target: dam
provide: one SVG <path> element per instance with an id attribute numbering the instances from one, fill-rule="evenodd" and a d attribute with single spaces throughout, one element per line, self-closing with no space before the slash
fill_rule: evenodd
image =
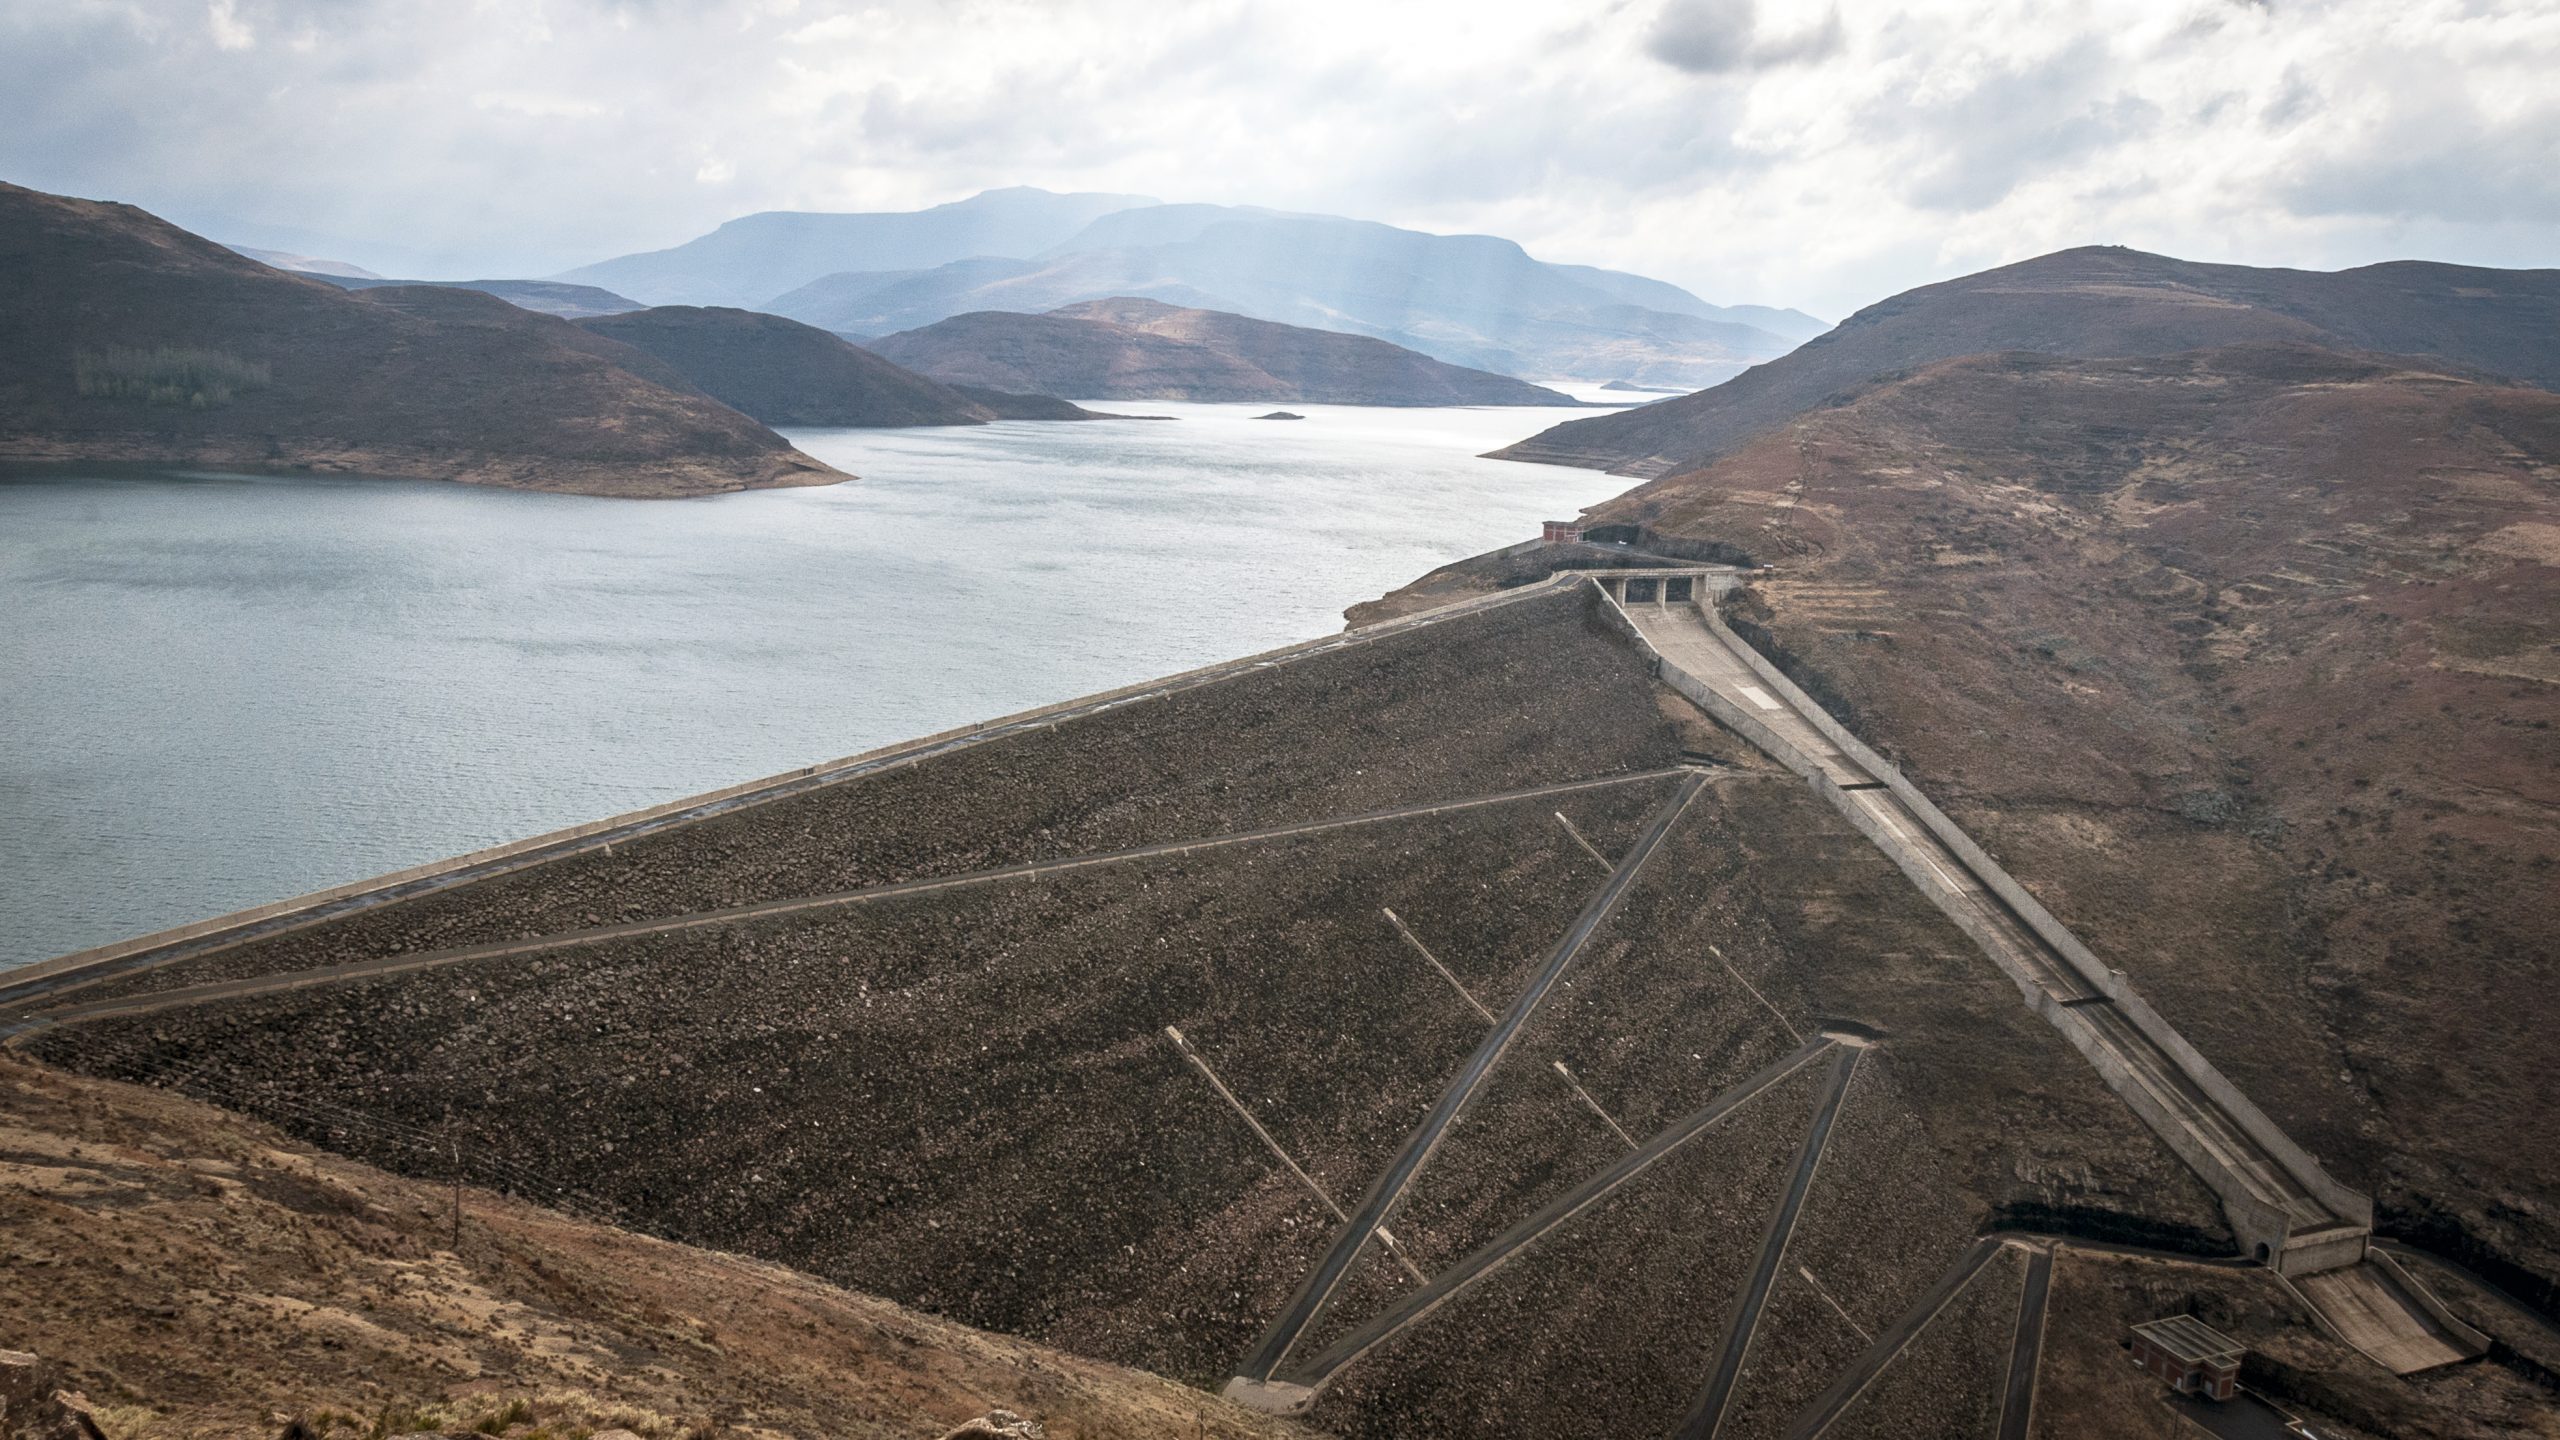
<path id="1" fill-rule="evenodd" d="M 1722 624 L 1715 599 L 1748 575 L 1724 565 L 1571 572 L 1382 624 L 95 951 L 0 981 L 0 1028 L 52 1064 L 177 1087 L 296 1130 L 324 1097 L 342 1115 L 328 1141 L 402 1169 L 446 1164 L 405 1137 L 450 1133 L 457 1180 L 570 1195 L 643 1230 L 758 1255 L 980 1325 L 1159 1370 L 1351 1435 L 1462 1434 L 1524 1420 L 1549 1433 L 1898 1434 L 1921 1412 L 2010 1429 L 2112 1403 L 2040 1381 L 2039 1353 L 2085 1340 L 2045 1326 L 2046 1294 L 2089 1295 L 2109 1274 L 2077 1247 L 2097 1238 L 2171 1270 L 2238 1255 L 2313 1326 L 2398 1372 L 2477 1354 L 2478 1338 L 2367 1244 L 2371 1203 L 2330 1178 L 1897 772 Z"/>

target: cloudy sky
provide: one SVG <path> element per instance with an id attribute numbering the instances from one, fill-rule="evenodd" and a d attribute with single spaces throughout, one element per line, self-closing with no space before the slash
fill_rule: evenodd
<path id="1" fill-rule="evenodd" d="M 908 209 L 1018 183 L 1352 214 L 1433 230 L 1504 234 L 1547 259 L 1614 265 L 1682 283 L 1711 300 L 1795 304 L 1832 318 L 1899 289 L 2070 244 L 2119 243 L 2201 259 L 2332 267 L 2406 255 L 2496 265 L 2560 266 L 2560 0 L 1955 0 L 1825 5 L 1746 0 L 1351 0 L 840 4 L 792 0 L 0 0 L 0 179 L 140 204 L 212 234 L 436 276 L 546 273 L 627 250 L 663 247 L 755 209 Z"/>

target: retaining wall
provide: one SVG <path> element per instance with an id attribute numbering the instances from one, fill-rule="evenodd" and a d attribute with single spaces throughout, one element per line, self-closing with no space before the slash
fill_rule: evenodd
<path id="1" fill-rule="evenodd" d="M 2123 972 L 2103 964 L 2082 942 L 1904 776 L 1901 771 L 1837 721 L 1760 652 L 1730 629 L 1712 606 L 1701 603 L 1699 613 L 1712 631 L 1837 747 L 1891 790 L 1972 872 L 2087 981 L 2109 997 L 2142 1034 L 2169 1055 L 2183 1073 L 2332 1214 L 2349 1223 L 2370 1228 L 2372 1199 L 2339 1183 L 2310 1154 L 2295 1143 L 2133 990 Z"/>
<path id="2" fill-rule="evenodd" d="M 2302 1187 L 2343 1222 L 2370 1229 L 2372 1199 L 2339 1184 L 2134 992 L 2123 972 L 2107 966 L 1886 759 L 1839 723 L 1782 671 L 1725 624 L 1710 599 L 1693 602 L 1702 620 L 1748 667 L 1851 760 L 1887 787 L 1975 876 L 2164 1054 Z M 2111 1086 L 2221 1197 L 2235 1229 L 2247 1243 L 2266 1245 L 2269 1259 L 2291 1273 L 2309 1273 L 2362 1258 L 2361 1235 L 2286 1251 L 2293 1224 L 2290 1214 L 2261 1200 L 2148 1094 L 2084 1019 L 2046 993 L 2030 975 L 2010 970 L 2028 1003 L 2044 1015 L 2089 1059 Z M 1925 866 L 1904 858 L 1876 821 L 1794 747 L 1656 652 L 1613 598 L 1604 613 L 1654 658 L 1656 673 L 1669 685 L 1800 775 L 1878 846 L 1977 943 L 1985 942 L 1984 928 Z"/>

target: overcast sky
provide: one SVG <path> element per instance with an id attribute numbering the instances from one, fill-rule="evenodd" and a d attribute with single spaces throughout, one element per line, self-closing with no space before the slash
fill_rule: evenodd
<path id="1" fill-rule="evenodd" d="M 1803 5 L 1749 0 L 1451 0 L 831 4 L 813 0 L 0 0 L 0 177 L 45 189 L 135 202 L 224 239 L 326 245 L 335 257 L 448 277 L 537 273 L 678 241 L 755 209 L 909 209 L 1012 183 L 1314 210 L 1514 238 L 1542 258 L 1626 268 L 1684 284 L 1710 300 L 1794 304 L 1831 318 L 1907 286 L 2074 244 L 2119 243 L 2201 259 L 2330 267 L 2407 256 L 2499 265 L 2560 265 L 2560 0 L 2160 0 Z"/>

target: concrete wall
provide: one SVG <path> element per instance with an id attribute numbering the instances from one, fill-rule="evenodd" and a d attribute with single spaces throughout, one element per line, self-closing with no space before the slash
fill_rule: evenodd
<path id="1" fill-rule="evenodd" d="M 1755 718 L 1684 671 L 1666 661 L 1627 614 L 1606 586 L 1595 579 L 1591 584 L 1599 599 L 1601 618 L 1644 655 L 1650 657 L 1656 678 L 1791 770 L 1810 779 L 1819 779 L 1819 772 L 1809 759 Z"/>
<path id="2" fill-rule="evenodd" d="M 2459 1319 L 2431 1290 L 2384 1252 L 2369 1249 L 2363 1262 L 2373 1265 L 2383 1277 L 2432 1321 L 2457 1348 L 2464 1350 L 2470 1358 L 2485 1354 L 2490 1347 L 2490 1337 Z"/>
<path id="3" fill-rule="evenodd" d="M 1698 606 L 1705 623 L 1777 693 L 1786 699 L 1850 758 L 1885 784 L 1977 877 L 2086 980 L 2111 999 L 2140 1032 L 2169 1055 L 2183 1073 L 2329 1211 L 2350 1224 L 2371 1226 L 2372 1199 L 2341 1184 L 2231 1083 L 2132 989 L 2124 973 L 2102 963 L 2083 943 L 1908 780 L 1899 769 L 1839 723 L 1776 666 L 1725 624 L 1712 604 Z M 2277 1230 L 2270 1250 L 2282 1250 L 2289 1223 Z"/>
<path id="4" fill-rule="evenodd" d="M 2336 1182 L 2134 992 L 2122 972 L 2106 966 L 1893 765 L 1835 719 L 1781 671 L 1722 622 L 1711 600 L 1696 603 L 1701 618 L 1758 676 L 1855 762 L 1884 784 L 1966 867 L 2099 992 L 2303 1187 L 2349 1224 L 2369 1228 L 2372 1201 Z M 2361 1234 L 2287 1250 L 2293 1222 L 2288 1213 L 2263 1201 L 2150 1095 L 2085 1019 L 2049 996 L 2030 974 L 2008 969 L 2024 998 L 2062 1032 L 2109 1084 L 2222 1199 L 2228 1216 L 2245 1245 L 2265 1245 L 2271 1262 L 2286 1264 L 2290 1273 L 2308 1273 L 2362 1257 Z M 1995 958 L 2001 952 L 1981 921 L 1924 865 L 1902 855 L 1898 844 L 1805 756 L 1758 721 L 1655 653 L 1613 598 L 1602 612 L 1653 659 L 1662 681 L 1807 780 L 1834 808 L 1878 845 L 1956 924 Z"/>

